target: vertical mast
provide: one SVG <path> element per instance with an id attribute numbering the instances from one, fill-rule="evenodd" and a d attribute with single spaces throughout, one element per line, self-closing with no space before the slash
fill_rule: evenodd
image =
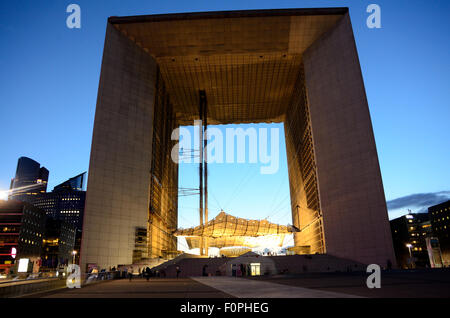
<path id="1" fill-rule="evenodd" d="M 199 177 L 200 199 L 199 206 L 200 222 L 200 226 L 204 225 L 203 224 L 203 190 L 204 192 L 203 185 L 203 117 L 204 113 L 203 109 L 204 105 L 203 101 L 202 94 L 200 94 L 199 105 L 199 112 L 201 124 L 199 127 Z M 201 236 L 199 240 L 199 243 L 200 255 L 203 255 L 203 236 Z"/>
<path id="2" fill-rule="evenodd" d="M 204 114 L 202 123 L 204 123 L 204 178 L 204 213 L 205 221 L 204 220 L 205 227 L 208 223 L 208 179 L 207 156 L 207 125 L 208 127 L 207 120 L 207 102 L 206 95 L 204 91 L 201 91 L 201 94 L 203 94 L 204 100 L 203 108 Z M 204 240 L 205 252 L 206 256 L 208 256 L 208 241 L 206 236 Z"/>

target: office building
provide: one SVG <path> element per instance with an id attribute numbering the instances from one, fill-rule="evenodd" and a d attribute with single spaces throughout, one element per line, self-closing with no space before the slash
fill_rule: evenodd
<path id="1" fill-rule="evenodd" d="M 76 233 L 76 229 L 75 225 L 69 223 L 61 220 L 56 220 L 52 218 L 47 218 L 45 226 L 45 233 L 42 246 L 42 251 L 41 256 L 43 269 L 52 269 L 67 266 L 68 264 L 73 262 L 73 252 L 75 247 Z"/>
<path id="2" fill-rule="evenodd" d="M 43 211 L 26 202 L 14 201 L 0 201 L 0 271 L 9 273 L 12 270 L 17 272 L 17 261 L 22 258 L 28 260 L 28 271 L 38 271 L 40 264 L 40 256 L 45 229 L 45 221 L 46 217 Z"/>
<path id="3" fill-rule="evenodd" d="M 450 237 L 449 239 L 450 231 L 450 200 L 445 202 L 432 206 L 428 208 L 428 212 L 433 230 L 439 242 L 440 247 L 442 255 L 442 259 L 444 266 L 449 267 L 450 265 Z"/>
<path id="4" fill-rule="evenodd" d="M 78 261 L 80 254 L 81 241 L 83 222 L 84 210 L 86 194 L 85 187 L 85 177 L 86 173 L 82 173 L 54 187 L 53 191 L 34 196 L 30 202 L 35 206 L 45 211 L 46 215 L 57 221 L 61 221 L 61 224 L 67 224 L 75 227 L 76 233 L 75 243 L 73 247 L 76 254 L 76 260 Z"/>
<path id="5" fill-rule="evenodd" d="M 428 215 L 428 213 L 410 213 L 408 214 L 390 221 L 394 247 L 398 266 L 402 268 L 423 268 L 430 267 L 430 261 L 427 246 L 427 238 L 433 237 L 432 229 Z"/>
<path id="6" fill-rule="evenodd" d="M 20 157 L 18 161 L 15 177 L 13 178 L 11 182 L 9 199 L 23 201 L 27 202 L 31 201 L 33 196 L 46 192 L 49 174 L 49 171 L 45 167 L 41 167 L 39 163 L 34 160 L 27 157 Z"/>

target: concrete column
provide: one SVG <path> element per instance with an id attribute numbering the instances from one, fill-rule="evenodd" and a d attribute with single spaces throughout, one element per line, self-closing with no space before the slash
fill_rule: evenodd
<path id="1" fill-rule="evenodd" d="M 395 265 L 395 260 L 383 186 L 367 100 L 350 19 L 347 13 L 332 29 L 316 41 L 304 54 L 304 64 L 307 93 L 309 103 L 313 140 L 317 167 L 320 204 L 323 216 L 326 253 L 366 263 L 374 263 L 385 266 L 388 259 Z"/>
<path id="2" fill-rule="evenodd" d="M 147 227 L 148 213 L 148 196 L 151 164 L 153 115 L 157 66 L 156 62 L 151 56 L 108 23 L 107 27 L 99 87 L 92 143 L 84 220 L 81 254 L 82 272 L 86 270 L 86 264 L 95 263 L 101 268 L 131 263 L 133 250 L 135 246 L 135 227 Z"/>

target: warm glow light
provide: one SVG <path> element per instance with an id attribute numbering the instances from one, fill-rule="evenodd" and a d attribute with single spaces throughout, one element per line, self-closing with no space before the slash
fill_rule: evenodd
<path id="1" fill-rule="evenodd" d="M 14 247 L 12 247 L 11 252 L 11 257 L 14 258 L 16 257 L 17 253 L 17 249 Z"/>
<path id="2" fill-rule="evenodd" d="M 0 190 L 0 199 L 7 200 L 10 193 L 11 192 L 18 193 L 22 193 L 28 191 L 30 191 L 35 188 L 39 187 L 39 188 L 43 186 L 40 184 L 32 184 L 30 185 L 24 186 L 16 188 L 13 189 L 15 190 Z M 1 198 L 5 195 L 5 199 Z M 36 194 L 38 193 L 34 193 L 32 194 Z"/>
<path id="3" fill-rule="evenodd" d="M 0 200 L 8 200 L 8 197 L 9 191 L 0 191 Z"/>
<path id="4" fill-rule="evenodd" d="M 20 259 L 19 261 L 18 272 L 27 272 L 28 270 L 29 259 L 27 259 L 23 258 L 25 259 Z"/>

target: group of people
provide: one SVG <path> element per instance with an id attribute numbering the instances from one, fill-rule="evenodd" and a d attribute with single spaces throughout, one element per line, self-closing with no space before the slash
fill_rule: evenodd
<path id="1" fill-rule="evenodd" d="M 141 272 L 140 268 L 137 276 L 148 279 L 147 280 L 147 281 L 152 277 L 160 277 L 164 278 L 166 277 L 166 273 L 164 269 L 153 271 L 148 267 L 144 267 Z M 131 281 L 133 277 L 133 267 L 125 269 L 125 270 L 127 278 Z M 177 278 L 178 278 L 181 272 L 179 266 L 176 266 L 176 270 Z"/>
<path id="2" fill-rule="evenodd" d="M 139 276 L 147 279 L 147 281 L 156 274 L 158 274 L 159 273 L 155 273 L 148 267 L 146 267 L 141 270 L 143 271 L 139 271 Z M 132 280 L 133 276 L 133 268 L 130 269 L 132 270 L 129 270 L 127 275 L 130 281 Z"/>

